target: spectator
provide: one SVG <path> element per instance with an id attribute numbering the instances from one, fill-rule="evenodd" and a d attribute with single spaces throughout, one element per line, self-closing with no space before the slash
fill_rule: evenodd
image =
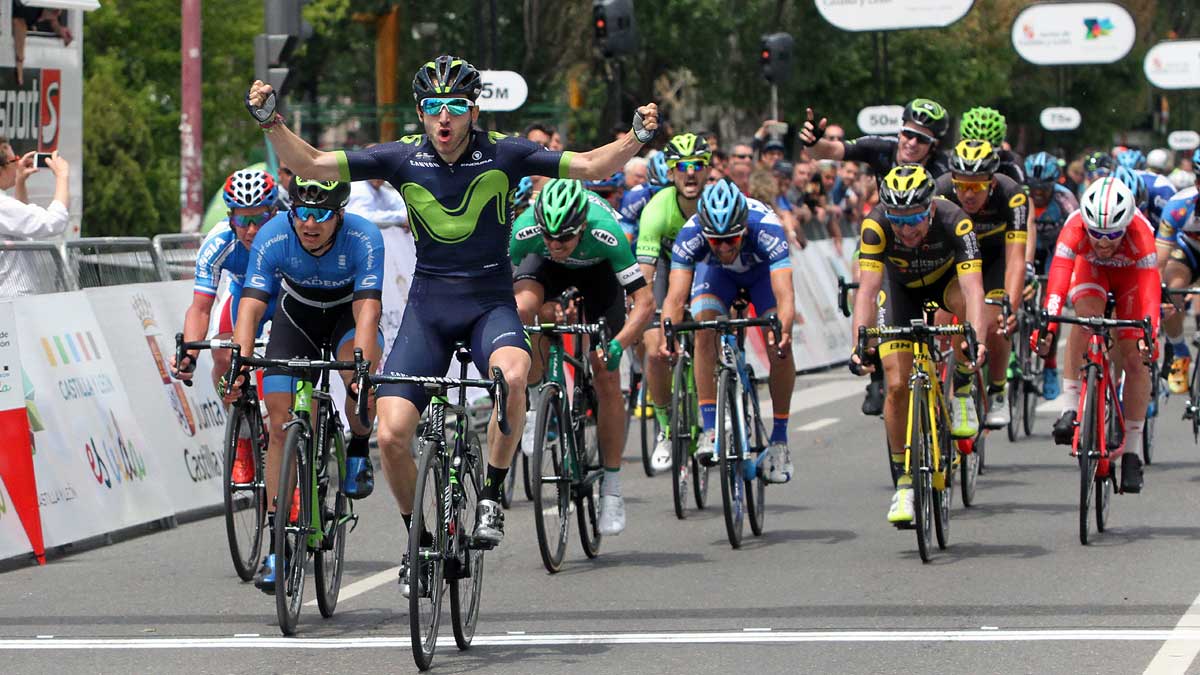
<path id="1" fill-rule="evenodd" d="M 408 214 L 405 202 L 396 189 L 382 179 L 372 179 L 364 181 L 356 181 L 351 183 L 350 195 L 345 210 L 368 219 L 381 229 L 397 226 L 408 232 Z"/>
<path id="2" fill-rule="evenodd" d="M 749 192 L 752 169 L 752 163 L 748 161 L 737 161 L 736 163 L 732 163 L 729 169 L 728 176 L 738 187 L 744 194 L 748 194 Z"/>
<path id="3" fill-rule="evenodd" d="M 645 184 L 649 179 L 649 163 L 646 158 L 635 156 L 626 163 L 623 170 L 624 174 L 624 184 L 626 189 L 632 188 L 638 185 Z"/>
<path id="4" fill-rule="evenodd" d="M 780 141 L 772 139 L 763 144 L 760 156 L 760 165 L 765 168 L 773 167 L 775 163 L 783 159 L 785 154 L 785 146 Z"/>
<path id="5" fill-rule="evenodd" d="M 723 168 L 718 167 L 714 165 L 709 170 L 709 175 L 707 180 L 707 184 L 712 184 L 717 182 L 726 176 L 726 173 Z"/>
<path id="6" fill-rule="evenodd" d="M 772 208 L 778 217 L 788 237 L 789 244 L 798 250 L 805 247 L 807 242 L 802 239 L 803 235 L 797 226 L 797 222 L 790 205 L 780 192 L 779 186 L 773 175 L 773 171 L 759 169 L 752 172 L 749 183 L 749 197 L 755 199 Z"/>
<path id="7" fill-rule="evenodd" d="M 55 151 L 46 164 L 55 177 L 55 192 L 47 208 L 28 203 L 26 180 L 40 169 L 35 166 L 36 152 L 32 150 L 21 157 L 16 156 L 6 138 L 0 137 L 0 190 L 13 190 L 13 197 L 0 192 L 0 236 L 11 238 L 23 238 L 42 239 L 56 237 L 64 233 L 69 225 L 69 182 L 70 168 L 68 162 Z"/>
<path id="8" fill-rule="evenodd" d="M 836 141 L 845 141 L 845 133 L 844 128 L 836 124 L 828 124 L 824 136 L 825 139 Z"/>
<path id="9" fill-rule="evenodd" d="M 733 148 L 732 154 L 729 160 L 730 170 L 735 165 L 743 163 L 748 166 L 753 163 L 754 155 L 754 150 L 749 144 L 741 143 L 737 143 Z"/>
<path id="10" fill-rule="evenodd" d="M 719 136 L 717 132 L 713 131 L 702 131 L 696 135 L 698 135 L 706 139 L 710 152 L 717 152 L 719 149 Z"/>
<path id="11" fill-rule="evenodd" d="M 33 30 L 53 33 L 63 40 L 64 46 L 69 46 L 73 40 L 73 35 L 66 25 L 66 16 L 64 10 L 25 6 L 20 0 L 14 0 L 12 8 L 13 14 L 12 23 L 17 85 L 23 85 L 23 72 L 26 36 L 27 32 Z"/>
<path id="12" fill-rule="evenodd" d="M 810 198 L 810 194 L 814 172 L 814 166 L 812 162 L 799 162 L 794 165 L 790 186 L 787 191 L 787 198 L 794 205 L 803 204 L 815 209 L 819 205 Z"/>
<path id="13" fill-rule="evenodd" d="M 562 137 L 557 130 L 552 130 L 551 136 L 548 148 L 553 151 L 562 151 L 564 148 Z"/>
<path id="14" fill-rule="evenodd" d="M 526 127 L 523 135 L 527 139 L 535 142 L 546 148 L 550 145 L 554 131 L 550 128 L 540 123 L 533 123 Z"/>
<path id="15" fill-rule="evenodd" d="M 723 151 L 719 150 L 715 150 L 711 152 L 711 167 L 720 170 L 724 172 L 727 167 L 729 160 L 729 155 Z"/>
<path id="16" fill-rule="evenodd" d="M 1084 163 L 1082 158 L 1072 161 L 1067 167 L 1064 177 L 1064 186 L 1074 194 L 1079 194 L 1086 178 L 1084 168 Z"/>
<path id="17" fill-rule="evenodd" d="M 281 210 L 286 210 L 291 208 L 290 197 L 288 191 L 292 180 L 294 176 L 294 171 L 282 164 L 278 164 L 278 170 L 277 181 L 279 188 L 279 194 L 278 203 Z"/>

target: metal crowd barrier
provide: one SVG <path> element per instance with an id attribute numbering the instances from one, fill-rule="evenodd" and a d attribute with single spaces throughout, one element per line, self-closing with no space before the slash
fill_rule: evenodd
<path id="1" fill-rule="evenodd" d="M 32 241 L 5 241 L 0 241 L 0 298 L 11 298 L 24 295 L 64 292 L 78 289 L 78 285 L 70 269 L 65 263 L 60 246 L 56 243 Z"/>
<path id="2" fill-rule="evenodd" d="M 197 233 L 180 233 L 178 234 L 161 234 L 154 236 L 152 244 L 161 266 L 161 279 L 166 280 L 194 279 L 195 263 L 204 235 Z"/>
<path id="3" fill-rule="evenodd" d="M 81 288 L 86 288 L 159 281 L 163 279 L 160 263 L 152 243 L 148 238 L 134 237 L 103 237 L 74 240 L 65 243 L 66 260 Z"/>

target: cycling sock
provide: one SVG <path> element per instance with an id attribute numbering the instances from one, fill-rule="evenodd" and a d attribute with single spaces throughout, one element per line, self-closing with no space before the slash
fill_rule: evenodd
<path id="1" fill-rule="evenodd" d="M 1044 365 L 1046 368 L 1057 369 L 1057 353 L 1053 353 L 1044 358 Z"/>
<path id="2" fill-rule="evenodd" d="M 1063 402 L 1062 412 L 1074 411 L 1079 403 L 1078 399 L 1081 389 L 1081 381 L 1077 379 L 1068 379 L 1064 378 L 1062 382 L 1061 398 Z"/>
<path id="3" fill-rule="evenodd" d="M 603 477 L 601 484 L 601 496 L 621 496 L 620 473 L 620 468 L 613 469 L 605 467 Z"/>
<path id="4" fill-rule="evenodd" d="M 972 372 L 968 365 L 963 363 L 956 364 L 953 379 L 953 387 L 956 395 L 969 395 L 970 389 Z"/>
<path id="5" fill-rule="evenodd" d="M 363 436 L 352 435 L 347 447 L 347 457 L 369 457 L 369 435 Z"/>
<path id="6" fill-rule="evenodd" d="M 787 444 L 787 427 L 789 419 L 788 413 L 782 415 L 775 415 L 773 419 L 773 425 L 770 437 L 770 444 Z"/>
<path id="7" fill-rule="evenodd" d="M 670 425 L 669 412 L 669 406 L 662 406 L 654 405 L 654 414 L 662 430 L 668 430 Z"/>
<path id="8" fill-rule="evenodd" d="M 484 486 L 479 498 L 499 502 L 500 500 L 500 491 L 509 471 L 509 468 L 499 468 L 494 466 L 489 463 L 487 466 Z"/>
<path id="9" fill-rule="evenodd" d="M 1124 452 L 1136 454 L 1140 454 L 1142 450 L 1144 420 L 1126 420 L 1125 429 L 1125 439 Z"/>
<path id="10" fill-rule="evenodd" d="M 1007 379 L 1002 378 L 997 381 L 992 381 L 989 385 L 988 390 L 989 394 L 994 394 L 1002 392 L 1006 389 Z"/>
<path id="11" fill-rule="evenodd" d="M 1173 358 L 1188 358 L 1190 355 L 1186 341 L 1181 337 L 1178 339 L 1171 338 L 1171 344 L 1173 351 Z"/>
<path id="12" fill-rule="evenodd" d="M 702 426 L 705 431 L 713 430 L 715 427 L 715 420 L 716 408 L 715 401 L 701 401 L 699 406 Z"/>

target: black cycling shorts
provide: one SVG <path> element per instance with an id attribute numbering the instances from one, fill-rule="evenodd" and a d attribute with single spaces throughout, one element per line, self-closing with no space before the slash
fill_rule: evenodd
<path id="1" fill-rule="evenodd" d="M 948 309 L 945 294 L 951 281 L 957 278 L 955 274 L 948 272 L 928 286 L 912 288 L 893 280 L 893 275 L 886 275 L 883 305 L 883 324 L 892 327 L 909 327 L 913 319 L 925 319 L 924 307 L 928 301 L 941 309 Z M 903 340 L 900 338 L 891 338 L 880 341 L 884 343 Z M 890 350 L 881 349 L 882 354 Z"/>
<path id="2" fill-rule="evenodd" d="M 584 315 L 588 323 L 604 318 L 612 336 L 620 332 L 625 323 L 625 291 L 618 281 L 610 263 L 606 261 L 585 268 L 572 268 L 539 256 L 527 256 L 513 276 L 515 280 L 530 279 L 544 286 L 544 301 L 554 301 L 562 292 L 571 287 L 577 288 L 583 297 Z"/>
<path id="3" fill-rule="evenodd" d="M 287 293 L 282 293 L 272 317 L 272 327 L 265 353 L 267 359 L 321 359 L 323 346 L 329 344 L 335 355 L 340 347 L 356 335 L 351 301 L 327 307 L 319 307 L 307 304 Z M 278 368 L 269 368 L 264 371 L 264 393 L 293 393 L 295 382 L 287 370 Z M 378 338 L 382 345 L 382 334 Z"/>

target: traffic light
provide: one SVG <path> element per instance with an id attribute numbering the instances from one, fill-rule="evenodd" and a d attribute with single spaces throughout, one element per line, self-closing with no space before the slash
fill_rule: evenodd
<path id="1" fill-rule="evenodd" d="M 286 64 L 298 46 L 311 32 L 311 26 L 302 20 L 301 11 L 305 0 L 264 0 L 264 16 L 265 32 L 256 36 L 254 41 L 255 51 L 255 77 L 271 85 L 282 98 L 295 74 Z"/>
<path id="2" fill-rule="evenodd" d="M 763 75 L 768 82 L 778 85 L 783 83 L 790 77 L 792 62 L 792 53 L 794 41 L 790 34 L 781 32 L 763 36 L 761 43 L 760 56 L 760 63 Z"/>
<path id="3" fill-rule="evenodd" d="M 593 13 L 596 45 L 606 57 L 617 56 L 635 51 L 637 47 L 637 38 L 634 21 L 633 0 L 593 0 Z"/>

